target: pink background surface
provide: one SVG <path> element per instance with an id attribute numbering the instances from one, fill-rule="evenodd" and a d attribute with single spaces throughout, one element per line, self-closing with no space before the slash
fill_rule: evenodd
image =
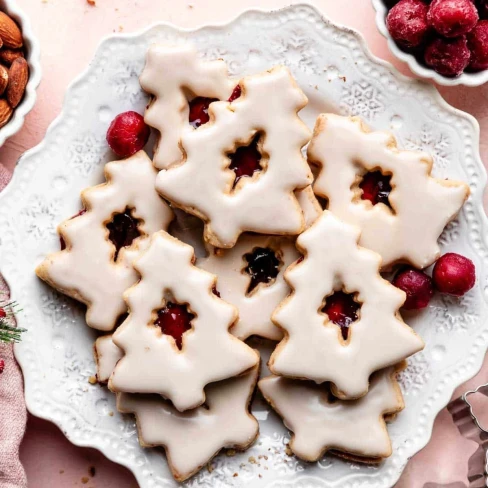
<path id="1" fill-rule="evenodd" d="M 0 151 L 0 161 L 12 170 L 21 154 L 41 141 L 48 126 L 60 111 L 66 87 L 71 80 L 86 67 L 102 37 L 115 31 L 132 32 L 156 21 L 169 21 L 183 27 L 194 27 L 204 24 L 228 21 L 247 8 L 273 9 L 297 2 L 280 0 L 97 0 L 97 7 L 92 7 L 82 0 L 18 0 L 29 15 L 35 31 L 41 43 L 43 76 L 35 108 L 29 115 L 21 132 L 9 140 Z M 62 488 L 80 486 L 91 488 L 122 488 L 137 487 L 135 480 L 127 470 L 109 461 L 96 451 L 71 445 L 54 425 L 30 416 L 26 435 L 21 448 L 21 456 L 26 468 L 30 488 Z M 437 418 L 432 442 L 411 461 L 397 487 L 401 488 L 421 487 L 427 482 L 443 484 L 462 482 L 467 483 L 467 461 L 476 448 L 476 443 L 461 438 L 449 415 L 445 409 Z M 405 74 L 409 74 L 408 68 L 393 58 L 375 26 L 373 10 L 368 0 L 309 0 L 332 20 L 353 27 L 362 32 L 374 54 L 393 63 Z M 488 143 L 485 136 L 488 132 L 488 85 L 480 88 L 440 88 L 441 93 L 449 103 L 474 115 L 481 124 L 481 149 L 484 160 L 488 160 Z M 488 361 L 479 375 L 457 391 L 458 396 L 467 389 L 488 381 Z M 95 477 L 90 474 L 90 467 L 95 467 Z"/>

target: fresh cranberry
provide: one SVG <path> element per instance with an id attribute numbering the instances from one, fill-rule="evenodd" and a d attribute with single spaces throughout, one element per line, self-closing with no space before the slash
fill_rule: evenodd
<path id="1" fill-rule="evenodd" d="M 477 10 L 472 0 L 433 0 L 428 11 L 427 18 L 428 23 L 440 34 L 445 37 L 452 38 L 461 36 L 471 31 L 475 26 L 479 18 Z"/>
<path id="2" fill-rule="evenodd" d="M 468 44 L 471 54 L 471 58 L 469 68 L 476 71 L 488 69 L 488 20 L 484 20 L 479 22 L 473 30 L 467 35 Z"/>
<path id="3" fill-rule="evenodd" d="M 150 127 L 144 122 L 144 118 L 139 114 L 133 111 L 129 111 L 117 115 L 111 124 L 107 132 L 106 139 L 111 149 L 120 157 L 126 158 L 134 154 L 143 148 L 146 144 L 150 135 Z"/>
<path id="4" fill-rule="evenodd" d="M 131 210 L 127 209 L 124 213 L 119 213 L 114 215 L 111 222 L 108 223 L 106 227 L 109 231 L 109 239 L 114 245 L 116 249 L 114 260 L 116 260 L 119 252 L 122 247 L 130 246 L 135 239 L 141 235 L 138 228 L 138 220 L 131 216 Z"/>
<path id="5" fill-rule="evenodd" d="M 8 315 L 7 314 L 5 310 L 5 309 L 0 307 L 0 319 L 4 318 Z"/>
<path id="6" fill-rule="evenodd" d="M 450 77 L 455 77 L 460 75 L 468 65 L 470 60 L 470 51 L 467 44 L 466 35 L 455 39 L 444 39 L 438 38 L 433 40 L 427 47 L 425 53 L 425 61 L 427 65 L 431 67 L 437 72 L 442 75 Z"/>
<path id="7" fill-rule="evenodd" d="M 229 168 L 235 171 L 236 177 L 234 183 L 234 188 L 241 177 L 251 177 L 254 173 L 254 172 L 262 170 L 260 163 L 262 157 L 258 149 L 259 134 L 252 141 L 250 145 L 238 147 L 235 152 L 229 155 L 230 163 Z"/>
<path id="8" fill-rule="evenodd" d="M 348 294 L 342 291 L 337 291 L 327 298 L 324 307 L 322 308 L 322 312 L 327 314 L 329 320 L 340 327 L 343 339 L 347 340 L 349 333 L 349 326 L 358 319 L 358 312 L 360 308 L 360 304 L 355 301 L 353 294 Z"/>
<path id="9" fill-rule="evenodd" d="M 393 281 L 393 285 L 402 290 L 406 293 L 406 300 L 403 306 L 404 309 L 409 310 L 421 309 L 426 307 L 429 303 L 434 291 L 432 281 L 432 279 L 422 271 L 409 267 L 405 267 L 396 275 Z"/>
<path id="10" fill-rule="evenodd" d="M 434 267 L 433 272 L 433 280 L 436 287 L 440 292 L 456 296 L 461 296 L 474 287 L 476 279 L 475 267 L 473 262 L 469 259 L 456 253 L 447 253 L 439 258 Z"/>
<path id="11" fill-rule="evenodd" d="M 157 318 L 155 322 L 156 326 L 160 327 L 162 333 L 173 337 L 178 348 L 178 349 L 182 350 L 183 335 L 185 332 L 191 329 L 191 322 L 195 316 L 194 314 L 190 313 L 185 305 L 182 305 L 171 302 L 167 302 L 166 306 L 157 312 Z"/>
<path id="12" fill-rule="evenodd" d="M 420 45 L 424 39 L 429 28 L 427 22 L 427 17 L 428 7 L 422 0 L 402 0 L 389 11 L 386 21 L 388 29 L 392 37 L 400 44 L 406 47 L 415 47 Z"/>
<path id="13" fill-rule="evenodd" d="M 364 175 L 359 187 L 362 191 L 361 198 L 363 200 L 369 200 L 374 205 L 381 203 L 391 207 L 388 198 L 392 190 L 391 183 L 391 176 L 382 174 L 380 171 L 372 171 L 374 172 L 369 172 Z"/>
<path id="14" fill-rule="evenodd" d="M 1 357 L 0 359 L 0 374 L 2 374 L 5 368 L 5 362 Z"/>
<path id="15" fill-rule="evenodd" d="M 83 209 L 78 212 L 78 213 L 71 217 L 70 218 L 69 220 L 71 220 L 82 215 L 86 213 L 86 209 Z M 63 238 L 63 237 L 60 236 L 60 246 L 61 250 L 65 250 L 66 248 L 66 244 Z"/>
<path id="16" fill-rule="evenodd" d="M 209 117 L 208 111 L 210 104 L 219 100 L 205 97 L 197 97 L 189 102 L 189 122 L 195 129 L 209 122 L 210 118 Z"/>
<path id="17" fill-rule="evenodd" d="M 238 85 L 237 84 L 228 100 L 230 102 L 232 102 L 241 96 L 241 89 L 240 85 Z"/>
<path id="18" fill-rule="evenodd" d="M 268 283 L 277 277 L 281 263 L 273 250 L 269 248 L 255 247 L 252 252 L 244 255 L 244 258 L 248 264 L 244 270 L 247 274 L 251 276 L 251 282 L 247 291 L 249 294 L 259 283 Z"/>

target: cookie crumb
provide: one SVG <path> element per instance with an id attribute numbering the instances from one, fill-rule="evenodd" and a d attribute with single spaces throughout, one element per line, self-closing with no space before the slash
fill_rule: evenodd
<path id="1" fill-rule="evenodd" d="M 93 375 L 88 378 L 88 382 L 92 385 L 93 385 L 97 384 L 97 380 L 96 376 Z"/>
<path id="2" fill-rule="evenodd" d="M 236 471 L 233 475 L 233 477 L 237 477 L 238 475 L 238 474 Z"/>
<path id="3" fill-rule="evenodd" d="M 257 462 L 254 456 L 250 456 L 248 460 L 249 462 L 249 463 L 253 464 L 257 464 Z"/>
<path id="4" fill-rule="evenodd" d="M 285 448 L 285 452 L 287 456 L 293 456 L 293 453 L 289 445 L 290 444 L 286 444 Z"/>
<path id="5" fill-rule="evenodd" d="M 86 0 L 88 4 L 92 6 L 96 6 L 96 0 Z"/>
<path id="6" fill-rule="evenodd" d="M 118 32 L 122 32 L 124 29 L 125 28 L 121 25 L 119 25 L 118 28 Z"/>
<path id="7" fill-rule="evenodd" d="M 109 411 L 108 415 L 112 417 L 114 416 L 114 412 L 113 411 Z"/>
<path id="8" fill-rule="evenodd" d="M 229 457 L 232 457 L 236 455 L 236 450 L 234 449 L 229 449 L 226 451 L 226 455 Z"/>
<path id="9" fill-rule="evenodd" d="M 64 474 L 64 470 L 59 470 L 59 474 Z"/>
<path id="10" fill-rule="evenodd" d="M 82 484 L 87 484 L 89 482 L 89 478 L 87 477 L 82 477 L 81 480 Z"/>
<path id="11" fill-rule="evenodd" d="M 257 475 L 259 476 L 257 477 L 262 478 L 262 475 L 260 474 Z"/>
<path id="12" fill-rule="evenodd" d="M 210 474 L 211 473 L 214 471 L 214 466 L 212 464 L 208 464 L 207 466 L 207 470 Z"/>

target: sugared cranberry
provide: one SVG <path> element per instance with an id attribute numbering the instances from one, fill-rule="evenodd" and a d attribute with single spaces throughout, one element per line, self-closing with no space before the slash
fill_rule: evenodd
<path id="1" fill-rule="evenodd" d="M 476 71 L 488 69 L 488 20 L 484 20 L 479 22 L 473 30 L 467 35 L 468 45 L 471 52 L 471 56 L 469 68 Z"/>
<path id="2" fill-rule="evenodd" d="M 237 84 L 228 100 L 230 102 L 232 102 L 241 96 L 241 89 L 240 85 L 238 85 Z"/>
<path id="3" fill-rule="evenodd" d="M 276 255 L 275 251 L 269 248 L 255 247 L 252 252 L 244 255 L 244 258 L 248 264 L 245 268 L 244 271 L 251 276 L 251 282 L 247 291 L 249 294 L 259 283 L 268 283 L 277 277 L 280 267 L 281 262 Z"/>
<path id="4" fill-rule="evenodd" d="M 189 122 L 195 129 L 206 123 L 210 120 L 209 116 L 208 111 L 210 104 L 219 100 L 205 97 L 197 97 L 189 102 Z"/>
<path id="5" fill-rule="evenodd" d="M 5 362 L 1 357 L 0 360 L 0 374 L 2 374 L 4 370 L 5 366 Z"/>
<path id="6" fill-rule="evenodd" d="M 456 253 L 445 253 L 436 263 L 433 270 L 433 280 L 436 287 L 440 292 L 456 296 L 461 296 L 474 287 L 476 279 L 475 267 L 473 262 L 469 259 Z"/>
<path id="7" fill-rule="evenodd" d="M 252 141 L 250 145 L 238 147 L 235 152 L 229 155 L 230 163 L 229 168 L 235 172 L 236 176 L 234 183 L 234 188 L 241 177 L 250 177 L 257 171 L 263 170 L 260 163 L 262 157 L 258 149 L 259 134 Z"/>
<path id="8" fill-rule="evenodd" d="M 191 322 L 195 316 L 194 314 L 190 313 L 185 305 L 182 305 L 171 302 L 167 302 L 166 306 L 157 312 L 157 318 L 155 322 L 156 326 L 160 327 L 162 333 L 173 337 L 177 347 L 181 350 L 182 348 L 183 334 L 187 331 L 191 329 Z"/>
<path id="9" fill-rule="evenodd" d="M 468 65 L 470 60 L 470 51 L 468 47 L 466 37 L 464 36 L 454 39 L 444 39 L 438 38 L 433 40 L 427 47 L 425 53 L 425 61 L 427 65 L 431 67 L 440 74 L 450 77 L 455 77 L 460 75 Z"/>
<path id="10" fill-rule="evenodd" d="M 479 18 L 477 10 L 472 0 L 433 0 L 428 11 L 427 18 L 428 23 L 440 34 L 445 37 L 452 38 L 461 36 L 471 31 L 475 26 Z"/>
<path id="11" fill-rule="evenodd" d="M 71 220 L 82 215 L 86 213 L 86 209 L 83 209 L 78 212 L 78 213 L 71 217 L 70 218 L 69 220 Z M 60 246 L 61 250 L 65 250 L 66 248 L 66 244 L 63 238 L 63 237 L 60 236 Z"/>
<path id="12" fill-rule="evenodd" d="M 129 111 L 117 115 L 110 125 L 106 135 L 106 139 L 111 149 L 119 156 L 125 158 L 134 154 L 145 146 L 150 136 L 150 127 L 144 122 L 144 118 L 139 114 L 133 111 Z"/>
<path id="13" fill-rule="evenodd" d="M 426 307 L 429 303 L 434 291 L 433 288 L 432 279 L 422 271 L 410 267 L 406 267 L 398 272 L 393 281 L 393 285 L 402 290 L 406 293 L 406 300 L 403 306 L 404 309 L 408 310 L 421 309 Z"/>
<path id="14" fill-rule="evenodd" d="M 114 215 L 111 222 L 108 223 L 106 227 L 109 231 L 109 238 L 116 248 L 114 259 L 116 260 L 119 252 L 122 247 L 130 246 L 135 239 L 141 235 L 138 228 L 138 222 L 132 215 L 130 209 L 126 209 L 124 213 L 119 213 Z"/>
<path id="15" fill-rule="evenodd" d="M 4 318 L 8 315 L 7 314 L 4 308 L 0 307 L 0 319 Z"/>
<path id="16" fill-rule="evenodd" d="M 355 301 L 353 294 L 348 294 L 342 291 L 337 291 L 327 298 L 324 307 L 322 308 L 322 312 L 326 313 L 330 321 L 331 321 L 340 327 L 343 339 L 347 340 L 349 333 L 349 328 L 352 323 L 358 319 L 358 312 L 360 308 L 360 304 Z"/>
<path id="17" fill-rule="evenodd" d="M 429 28 L 427 22 L 427 17 L 428 7 L 422 0 L 402 0 L 389 11 L 386 21 L 388 29 L 392 37 L 400 44 L 406 47 L 415 47 L 420 45 L 424 39 Z"/>
<path id="18" fill-rule="evenodd" d="M 369 172 L 364 175 L 362 180 L 359 185 L 359 187 L 362 191 L 361 198 L 363 200 L 369 200 L 374 205 L 381 203 L 391 207 L 388 197 L 392 190 L 391 183 L 391 176 L 382 174 L 380 171 L 372 171 L 374 172 Z"/>

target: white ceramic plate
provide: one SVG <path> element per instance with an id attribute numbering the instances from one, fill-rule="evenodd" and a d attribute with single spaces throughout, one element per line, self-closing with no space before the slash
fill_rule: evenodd
<path id="1" fill-rule="evenodd" d="M 87 380 L 95 371 L 91 348 L 96 334 L 85 326 L 81 309 L 37 280 L 33 269 L 47 253 L 59 248 L 56 224 L 80 210 L 79 190 L 102 180 L 103 163 L 112 157 L 103 139 L 108 125 L 114 115 L 131 108 L 142 112 L 147 100 L 137 84 L 147 47 L 154 42 L 178 43 L 192 41 L 208 59 L 224 58 L 235 76 L 283 64 L 290 68 L 311 101 L 302 116 L 310 126 L 319 112 L 328 111 L 362 115 L 374 128 L 393 129 L 403 147 L 427 149 L 435 156 L 435 175 L 469 181 L 472 193 L 458 220 L 450 225 L 441 238 L 443 251 L 457 251 L 474 259 L 478 272 L 478 285 L 460 301 L 438 296 L 427 311 L 407 318 L 428 343 L 425 351 L 415 356 L 400 380 L 405 393 L 406 409 L 389 428 L 394 448 L 392 457 L 378 467 L 359 466 L 328 456 L 311 466 L 285 454 L 288 432 L 258 397 L 252 407 L 261 424 L 261 435 L 255 446 L 242 455 L 216 457 L 212 474 L 205 469 L 186 484 L 191 487 L 330 487 L 391 487 L 399 477 L 409 458 L 428 442 L 436 413 L 447 403 L 455 387 L 478 372 L 488 343 L 488 319 L 486 265 L 488 259 L 487 226 L 482 207 L 482 195 L 486 177 L 478 152 L 479 130 L 475 119 L 448 106 L 432 86 L 406 79 L 367 51 L 364 41 L 356 32 L 331 24 L 310 6 L 296 6 L 272 13 L 248 12 L 230 24 L 187 32 L 168 25 L 158 25 L 138 34 L 113 36 L 103 41 L 88 69 L 69 89 L 62 114 L 50 128 L 43 143 L 22 157 L 9 188 L 0 195 L 0 267 L 23 311 L 18 317 L 20 326 L 29 329 L 15 351 L 24 373 L 28 409 L 35 415 L 54 421 L 74 444 L 98 448 L 111 459 L 132 469 L 142 488 L 175 486 L 160 451 L 140 449 L 133 420 L 116 413 L 113 394 Z"/>
<path id="2" fill-rule="evenodd" d="M 376 11 L 376 22 L 378 29 L 383 36 L 387 39 L 387 43 L 390 50 L 396 57 L 407 64 L 413 73 L 420 77 L 432 80 L 441 85 L 448 86 L 452 86 L 463 85 L 473 87 L 482 85 L 488 81 L 488 70 L 470 73 L 468 72 L 463 73 L 458 77 L 454 78 L 443 76 L 427 66 L 420 63 L 415 56 L 401 49 L 391 36 L 386 25 L 386 17 L 388 10 L 384 0 L 372 0 L 372 4 Z"/>
<path id="3" fill-rule="evenodd" d="M 21 28 L 27 53 L 26 57 L 29 67 L 29 79 L 26 88 L 25 94 L 20 104 L 17 106 L 11 119 L 5 126 L 0 129 L 0 146 L 2 146 L 7 139 L 19 131 L 23 124 L 26 116 L 33 107 L 36 99 L 36 90 L 41 80 L 40 51 L 40 47 L 39 42 L 35 36 L 30 23 L 29 19 L 19 6 L 17 0 L 0 0 L 0 10 L 5 12 L 13 18 Z"/>

